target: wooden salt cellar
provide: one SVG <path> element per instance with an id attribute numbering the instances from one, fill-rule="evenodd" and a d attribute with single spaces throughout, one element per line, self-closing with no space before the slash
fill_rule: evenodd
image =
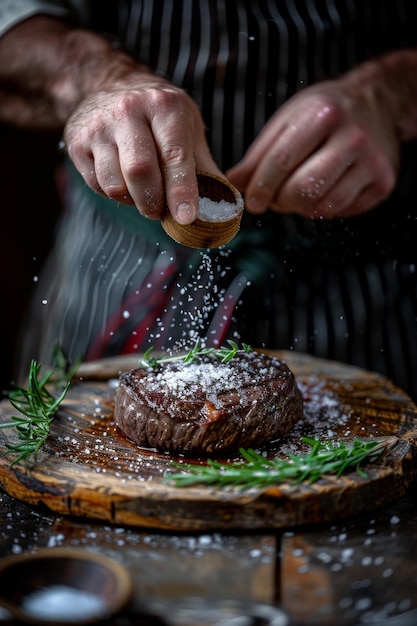
<path id="1" fill-rule="evenodd" d="M 200 249 L 217 248 L 230 242 L 238 232 L 242 216 L 244 204 L 240 192 L 225 179 L 205 172 L 197 171 L 197 178 L 200 198 L 207 198 L 215 202 L 225 201 L 236 206 L 236 211 L 232 216 L 214 221 L 198 218 L 191 224 L 183 225 L 175 221 L 170 211 L 166 211 L 161 221 L 163 227 L 169 236 L 177 242 L 192 248 Z"/>

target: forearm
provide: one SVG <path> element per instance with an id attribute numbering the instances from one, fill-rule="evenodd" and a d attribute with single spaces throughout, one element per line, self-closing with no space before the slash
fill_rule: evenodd
<path id="1" fill-rule="evenodd" d="M 353 95 L 353 99 L 359 104 L 362 100 L 369 111 L 374 112 L 368 122 L 371 126 L 376 118 L 384 119 L 387 132 L 393 131 L 401 144 L 417 140 L 417 48 L 392 51 L 391 52 L 359 65 L 341 78 Z"/>
<path id="2" fill-rule="evenodd" d="M 147 71 L 121 51 L 115 50 L 107 40 L 91 32 L 74 28 L 61 20 L 44 16 L 38 16 L 25 21 L 13 28 L 0 39 L 0 121 L 13 124 L 24 128 L 61 129 L 79 104 L 87 95 L 105 88 L 106 84 L 122 79 L 126 74 L 139 70 Z"/>
<path id="3" fill-rule="evenodd" d="M 381 61 L 386 83 L 386 87 L 388 93 L 387 97 L 391 96 L 392 105 L 396 119 L 396 126 L 399 138 L 402 142 L 417 141 L 417 48 L 412 49 L 401 50 L 390 53 L 382 57 Z"/>

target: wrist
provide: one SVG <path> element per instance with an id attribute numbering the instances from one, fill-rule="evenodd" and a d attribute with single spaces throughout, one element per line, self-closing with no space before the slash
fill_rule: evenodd
<path id="1" fill-rule="evenodd" d="M 91 32 L 73 29 L 68 31 L 62 41 L 59 52 L 62 63 L 60 69 L 53 76 L 49 87 L 57 117 L 63 125 L 82 101 L 93 94 L 108 89 L 114 89 L 118 82 L 135 73 L 149 73 L 149 70 L 120 49 L 119 45 Z"/>
<path id="2" fill-rule="evenodd" d="M 34 16 L 15 26 L 0 39 L 0 120 L 24 127 L 60 130 L 82 100 L 93 93 L 102 90 L 134 71 L 141 74 L 149 71 L 120 49 L 100 35 L 84 30 L 75 28 L 64 21 L 50 16 Z"/>
<path id="3" fill-rule="evenodd" d="M 379 60 L 386 89 L 387 98 L 390 99 L 398 135 L 401 142 L 407 142 L 417 140 L 417 48 L 411 49 L 398 50 L 382 56 Z"/>

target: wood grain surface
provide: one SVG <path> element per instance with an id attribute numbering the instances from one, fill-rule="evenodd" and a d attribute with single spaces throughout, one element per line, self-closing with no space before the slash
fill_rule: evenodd
<path id="1" fill-rule="evenodd" d="M 282 528 L 346 518 L 394 501 L 402 496 L 416 474 L 417 448 L 417 408 L 407 395 L 382 376 L 355 367 L 294 352 L 268 351 L 286 361 L 295 374 L 303 394 L 305 406 L 304 417 L 289 435 L 265 449 L 270 457 L 305 449 L 300 438 L 304 435 L 329 440 L 363 438 L 393 438 L 394 444 L 377 462 L 367 467 L 366 478 L 354 472 L 339 478 L 327 477 L 314 484 L 282 485 L 260 491 L 242 491 L 203 487 L 176 488 L 163 479 L 177 457 L 137 447 L 123 436 L 113 422 L 113 399 L 119 373 L 136 366 L 137 356 L 118 357 L 99 362 L 83 364 L 53 422 L 51 432 L 35 463 L 26 468 L 23 464 L 11 466 L 12 458 L 5 453 L 6 444 L 15 440 L 13 428 L 0 429 L 0 485 L 13 497 L 34 505 L 44 505 L 54 512 L 140 527 L 185 531 Z M 0 423 L 8 422 L 15 411 L 6 400 L 0 404 Z"/>

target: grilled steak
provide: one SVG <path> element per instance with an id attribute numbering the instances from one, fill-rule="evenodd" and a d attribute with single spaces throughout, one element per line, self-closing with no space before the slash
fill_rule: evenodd
<path id="1" fill-rule="evenodd" d="M 202 454 L 235 450 L 241 447 L 255 446 L 277 438 L 287 433 L 302 414 L 303 402 L 293 374 L 284 362 L 257 352 L 239 353 L 226 364 L 206 356 L 201 362 L 189 364 L 182 362 L 160 364 L 155 370 L 138 368 L 122 374 L 115 398 L 115 420 L 122 432 L 130 439 L 140 445 L 168 451 Z"/>

